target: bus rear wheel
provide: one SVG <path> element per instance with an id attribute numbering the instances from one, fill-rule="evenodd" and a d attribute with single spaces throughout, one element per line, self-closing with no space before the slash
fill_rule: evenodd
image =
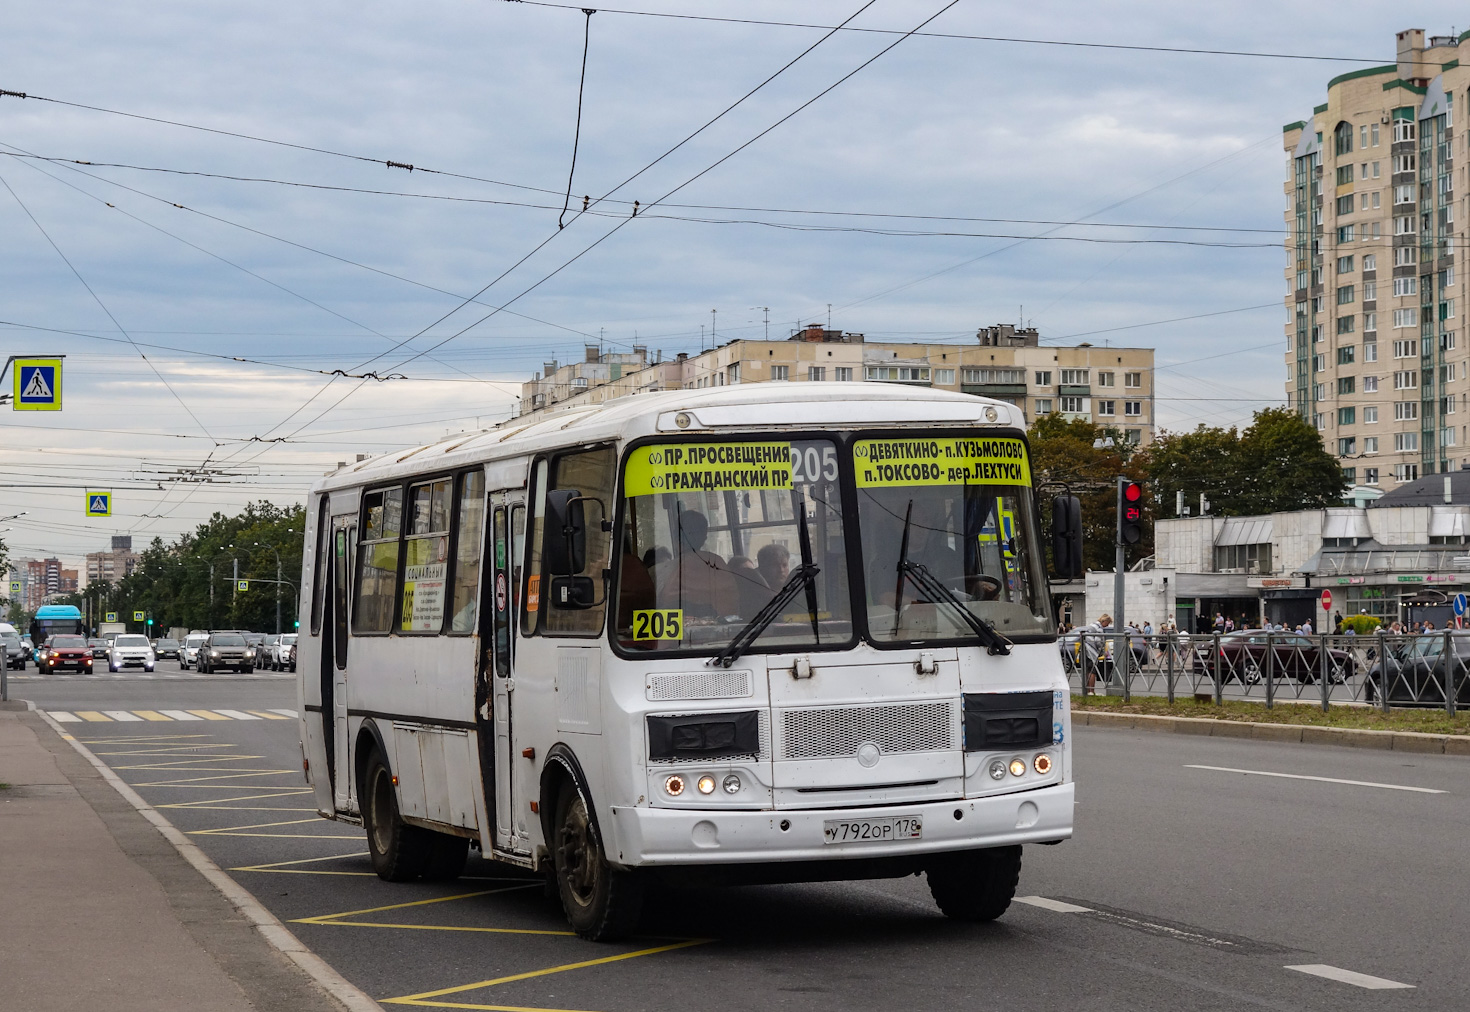
<path id="1" fill-rule="evenodd" d="M 1018 885 L 1022 847 L 1018 845 L 943 855 L 925 870 L 932 897 L 943 913 L 953 919 L 975 922 L 993 921 L 1004 913 L 1011 903 Z"/>
<path id="2" fill-rule="evenodd" d="M 563 786 L 557 803 L 553 837 L 556 886 L 569 923 L 579 936 L 595 941 L 615 941 L 629 934 L 636 928 L 643 901 L 643 883 L 634 873 L 615 869 L 609 864 L 582 794 L 570 782 Z"/>
<path id="3" fill-rule="evenodd" d="M 392 775 L 381 755 L 375 750 L 367 763 L 362 811 L 372 866 L 381 879 L 392 881 L 406 881 L 419 878 L 425 871 L 430 858 L 431 840 L 428 831 L 405 823 L 400 817 Z"/>
<path id="4" fill-rule="evenodd" d="M 453 881 L 463 873 L 467 860 L 470 841 L 466 838 L 442 833 L 430 833 L 428 853 L 422 876 L 427 881 Z"/>

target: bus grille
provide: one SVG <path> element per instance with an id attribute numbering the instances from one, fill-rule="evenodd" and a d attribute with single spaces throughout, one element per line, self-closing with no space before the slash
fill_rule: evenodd
<path id="1" fill-rule="evenodd" d="M 946 702 L 842 708 L 796 709 L 781 711 L 781 758 L 792 759 L 851 756 L 865 743 L 875 744 L 885 753 L 919 752 L 952 749 L 957 747 L 951 703 Z"/>
<path id="2" fill-rule="evenodd" d="M 743 698 L 752 696 L 752 679 L 750 671 L 726 671 L 722 670 L 696 673 L 650 675 L 646 687 L 646 698 L 651 701 L 694 699 Z"/>

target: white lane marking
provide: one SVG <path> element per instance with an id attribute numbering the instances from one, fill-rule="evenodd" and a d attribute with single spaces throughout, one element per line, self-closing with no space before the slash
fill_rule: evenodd
<path id="1" fill-rule="evenodd" d="M 72 713 L 64 711 L 46 711 L 56 721 L 65 723 L 74 722 L 82 722 L 81 719 Z"/>
<path id="2" fill-rule="evenodd" d="M 272 708 L 269 712 L 277 713 L 290 718 L 298 718 L 297 710 L 284 708 Z"/>
<path id="3" fill-rule="evenodd" d="M 229 709 L 220 709 L 216 708 L 214 712 L 235 720 L 259 720 L 263 718 L 237 710 Z"/>
<path id="4" fill-rule="evenodd" d="M 1071 913 L 1093 912 L 1092 909 L 1041 896 L 1026 896 L 1024 897 L 1015 897 L 1015 902 L 1023 903 L 1056 912 Z"/>
<path id="5" fill-rule="evenodd" d="M 1353 780 L 1275 772 L 1231 768 L 1205 765 L 1185 764 L 1185 768 L 1197 769 L 1280 778 L 1284 778 L 1404 791 L 1434 794 L 1449 793 L 1446 791 L 1419 787 Z"/>
<path id="6" fill-rule="evenodd" d="M 112 711 L 103 711 L 104 714 L 111 717 L 115 720 L 122 722 L 133 721 L 141 721 L 144 719 L 136 715 L 129 711 L 114 710 Z"/>
<path id="7" fill-rule="evenodd" d="M 1287 965 L 1284 968 L 1349 984 L 1367 989 L 1414 989 L 1416 985 L 1402 983 L 1324 964 Z"/>
<path id="8" fill-rule="evenodd" d="M 177 721 L 198 721 L 204 719 L 195 715 L 182 710 L 159 710 L 159 712 Z"/>

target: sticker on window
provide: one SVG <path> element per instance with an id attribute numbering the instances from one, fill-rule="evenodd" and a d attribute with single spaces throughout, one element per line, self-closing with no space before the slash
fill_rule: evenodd
<path id="1" fill-rule="evenodd" d="M 943 439 L 880 439 L 860 440 L 853 445 L 857 487 L 887 487 L 974 484 L 1002 484 L 1029 485 L 1031 480 L 1025 444 L 1019 439 L 997 438 L 949 438 Z"/>
<path id="2" fill-rule="evenodd" d="M 629 454 L 625 472 L 625 494 L 629 497 L 679 491 L 730 491 L 790 489 L 792 456 L 790 442 L 660 444 L 641 447 Z"/>
<path id="3" fill-rule="evenodd" d="M 681 640 L 683 633 L 683 609 L 664 609 L 662 610 L 635 610 L 632 614 L 632 639 L 637 640 Z"/>

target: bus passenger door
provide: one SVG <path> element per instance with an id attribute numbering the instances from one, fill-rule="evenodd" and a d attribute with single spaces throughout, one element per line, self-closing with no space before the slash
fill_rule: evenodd
<path id="1" fill-rule="evenodd" d="M 481 666 L 482 675 L 487 681 L 488 715 L 482 707 L 479 716 L 482 743 L 493 743 L 486 782 L 493 782 L 494 842 L 496 849 L 525 854 L 528 843 L 517 836 L 512 818 L 515 802 L 515 761 L 511 754 L 514 684 L 513 667 L 514 640 L 513 617 L 516 611 L 518 588 L 518 566 L 524 539 L 524 496 L 518 492 L 492 494 L 492 521 L 486 530 L 490 541 L 485 554 L 490 577 L 484 583 L 485 602 L 481 613 L 489 618 L 490 628 L 482 640 L 486 645 Z"/>
<path id="2" fill-rule="evenodd" d="M 331 673 L 332 683 L 330 716 L 324 699 L 323 718 L 332 722 L 331 746 L 335 807 L 339 812 L 351 809 L 351 754 L 348 723 L 347 669 L 351 604 L 357 525 L 356 516 L 334 517 L 332 536 L 332 656 L 334 663 Z"/>

